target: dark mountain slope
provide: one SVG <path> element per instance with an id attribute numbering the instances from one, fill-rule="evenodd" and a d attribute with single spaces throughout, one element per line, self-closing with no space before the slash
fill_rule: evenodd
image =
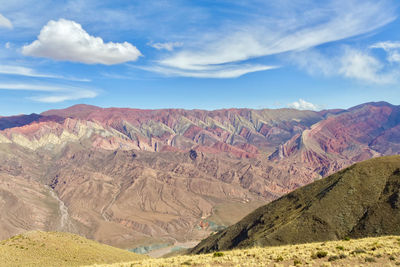
<path id="1" fill-rule="evenodd" d="M 393 234 L 400 234 L 400 156 L 389 156 L 369 160 L 356 164 L 337 173 L 292 192 L 275 201 L 256 210 L 234 225 L 204 240 L 190 252 L 195 253 L 203 253 L 218 250 L 226 250 L 239 247 L 262 246 L 289 244 L 341 239 L 347 236 L 354 237 L 375 236 Z"/>
<path id="2" fill-rule="evenodd" d="M 44 116 L 32 113 L 33 114 L 27 115 L 20 115 L 8 117 L 0 117 L 0 130 L 4 130 L 10 128 L 19 127 L 30 124 L 34 122 L 45 122 L 50 121 L 61 122 L 65 119 L 57 116 Z"/>

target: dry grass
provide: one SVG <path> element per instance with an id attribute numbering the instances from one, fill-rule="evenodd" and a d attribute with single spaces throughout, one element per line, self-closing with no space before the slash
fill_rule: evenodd
<path id="1" fill-rule="evenodd" d="M 386 236 L 388 237 L 370 238 L 344 241 L 334 241 L 319 243 L 313 243 L 297 245 L 289 245 L 276 247 L 256 248 L 228 251 L 223 252 L 217 255 L 211 254 L 178 256 L 169 258 L 151 259 L 101 266 L 133 266 L 153 266 L 210 266 L 214 267 L 221 266 L 305 266 L 395 266 L 400 265 L 400 237 L 396 236 Z"/>
<path id="2" fill-rule="evenodd" d="M 0 242 L 0 266 L 77 266 L 108 263 L 123 262 L 147 258 L 148 257 L 139 255 L 120 249 L 95 242 L 73 234 L 56 232 L 45 232 L 36 231 L 25 233 Z"/>

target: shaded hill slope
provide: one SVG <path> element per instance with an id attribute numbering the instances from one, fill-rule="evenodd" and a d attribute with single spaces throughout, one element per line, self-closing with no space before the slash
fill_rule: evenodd
<path id="1" fill-rule="evenodd" d="M 0 242 L 0 253 L 1 257 L 0 266 L 79 266 L 93 264 L 112 263 L 145 259 L 147 256 L 138 255 L 134 253 L 92 241 L 84 238 L 80 236 L 67 233 L 55 232 L 49 232 L 33 231 L 18 235 L 6 240 Z"/>
<path id="2" fill-rule="evenodd" d="M 375 236 L 395 234 L 400 234 L 400 156 L 389 156 L 369 160 L 356 164 L 337 173 L 292 192 L 269 204 L 259 208 L 234 225 L 204 240 L 190 252 L 195 253 L 204 253 L 217 250 L 226 250 L 240 247 L 263 246 L 289 244 L 341 239 L 347 236 L 354 237 Z"/>

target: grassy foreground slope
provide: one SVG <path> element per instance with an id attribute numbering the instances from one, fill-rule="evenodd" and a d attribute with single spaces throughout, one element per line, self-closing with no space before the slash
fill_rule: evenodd
<path id="1" fill-rule="evenodd" d="M 395 266 L 400 265 L 400 236 L 385 236 L 387 237 L 368 238 L 345 241 L 333 241 L 318 243 L 314 243 L 273 247 L 241 249 L 207 254 L 178 256 L 169 258 L 147 259 L 138 261 L 99 266 L 120 267 L 153 267 L 162 266 L 166 267 L 179 266 L 210 266 L 214 267 L 245 266 L 253 267 L 262 266 L 294 266 L 298 265 L 303 266 Z"/>
<path id="2" fill-rule="evenodd" d="M 274 246 L 278 245 L 317 242 L 332 240 L 340 240 L 346 237 L 358 238 L 363 237 L 389 235 L 400 235 L 400 156 L 389 156 L 368 160 L 354 165 L 330 176 L 287 194 L 281 198 L 255 210 L 236 224 L 207 238 L 190 251 L 194 253 L 206 253 L 214 251 L 260 246 Z"/>
<path id="3" fill-rule="evenodd" d="M 94 264 L 111 263 L 143 259 L 147 257 L 139 255 L 120 249 L 89 240 L 80 236 L 68 233 L 32 231 L 21 234 L 0 242 L 0 266 L 78 266 Z"/>

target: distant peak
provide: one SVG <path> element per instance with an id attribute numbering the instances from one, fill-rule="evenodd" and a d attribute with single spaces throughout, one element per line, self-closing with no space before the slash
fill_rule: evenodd
<path id="1" fill-rule="evenodd" d="M 60 109 L 63 110 L 75 111 L 73 110 L 80 111 L 86 111 L 91 110 L 89 111 L 101 109 L 103 108 L 97 106 L 85 104 L 77 104 L 75 105 L 74 105 L 64 109 Z"/>
<path id="2" fill-rule="evenodd" d="M 103 109 L 101 108 L 96 106 L 84 104 L 79 104 L 63 109 L 58 109 L 50 110 L 42 113 L 40 114 L 46 116 L 53 115 L 64 117 L 80 117 L 81 115 L 90 113 L 96 111 Z"/>
<path id="3" fill-rule="evenodd" d="M 353 107 L 349 109 L 349 111 L 365 107 L 366 106 L 385 107 L 383 106 L 393 107 L 395 106 L 385 101 L 379 101 L 377 102 L 369 102 L 358 105 Z"/>

